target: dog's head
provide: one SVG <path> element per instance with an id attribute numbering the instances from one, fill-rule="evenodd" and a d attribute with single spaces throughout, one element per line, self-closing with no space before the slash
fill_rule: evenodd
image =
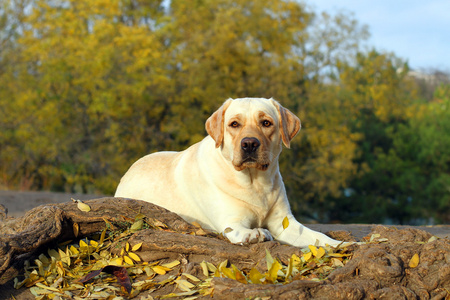
<path id="1" fill-rule="evenodd" d="M 299 118 L 282 106 L 276 101 L 272 99 L 256 98 L 241 98 L 239 99 L 228 99 L 206 122 L 206 129 L 209 135 L 214 139 L 216 147 L 221 147 L 223 156 L 231 162 L 236 170 L 240 171 L 246 168 L 255 168 L 263 171 L 267 170 L 269 166 L 278 156 L 281 151 L 281 142 L 288 148 L 293 137 L 297 134 L 301 127 Z"/>

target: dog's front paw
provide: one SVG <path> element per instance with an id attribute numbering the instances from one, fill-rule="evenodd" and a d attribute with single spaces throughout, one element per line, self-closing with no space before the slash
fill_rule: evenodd
<path id="1" fill-rule="evenodd" d="M 271 234 L 267 229 L 259 228 L 253 228 L 250 233 L 245 234 L 244 238 L 243 239 L 243 243 L 252 243 L 250 244 L 267 241 L 272 241 L 273 239 L 272 235 Z"/>
<path id="2" fill-rule="evenodd" d="M 249 229 L 243 228 L 245 229 L 233 229 L 229 227 L 224 230 L 224 236 L 228 238 L 232 243 L 236 244 L 240 244 L 251 243 L 251 244 L 265 241 L 272 241 L 273 237 L 267 229 L 259 228 Z"/>

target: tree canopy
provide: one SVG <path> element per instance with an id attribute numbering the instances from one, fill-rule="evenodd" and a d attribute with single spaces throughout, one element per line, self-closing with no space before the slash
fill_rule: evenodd
<path id="1" fill-rule="evenodd" d="M 288 151 L 283 152 L 280 165 L 291 203 L 296 215 L 324 221 L 355 222 L 450 222 L 450 177 L 448 148 L 450 141 L 449 105 L 450 91 L 448 83 L 437 87 L 433 97 L 423 95 L 423 82 L 417 83 L 409 74 L 408 64 L 391 54 L 363 48 L 369 30 L 356 21 L 352 15 L 317 13 L 297 1 L 269 0 L 179 0 L 165 1 L 117 0 L 5 0 L 0 5 L 0 188 L 38 189 L 112 194 L 120 178 L 133 161 L 148 153 L 163 150 L 181 150 L 205 137 L 204 121 L 228 97 L 274 97 L 302 119 L 302 130 Z"/>

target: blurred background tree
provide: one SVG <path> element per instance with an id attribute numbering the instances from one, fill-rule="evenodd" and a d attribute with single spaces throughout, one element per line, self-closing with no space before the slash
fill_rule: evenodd
<path id="1" fill-rule="evenodd" d="M 414 76 L 406 63 L 394 55 L 364 47 L 369 30 L 357 22 L 352 15 L 316 13 L 300 2 L 276 0 L 174 0 L 170 1 L 114 0 L 5 0 L 0 3 L 0 188 L 113 194 L 118 181 L 133 161 L 148 153 L 163 150 L 181 150 L 205 137 L 204 122 L 228 97 L 274 97 L 302 119 L 302 130 L 288 151 L 282 153 L 280 165 L 294 212 L 301 220 L 327 222 L 366 222 L 417 223 L 450 222 L 450 128 L 449 107 L 450 91 L 448 74 L 434 70 L 429 78 Z"/>

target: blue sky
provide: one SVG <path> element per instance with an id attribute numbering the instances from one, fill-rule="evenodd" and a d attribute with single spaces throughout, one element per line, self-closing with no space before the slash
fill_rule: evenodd
<path id="1" fill-rule="evenodd" d="M 353 12 L 356 19 L 362 24 L 368 25 L 371 36 L 368 42 L 369 46 L 373 46 L 380 51 L 393 52 L 399 57 L 408 61 L 411 68 L 416 69 L 438 69 L 443 71 L 450 72 L 450 0 L 377 0 L 373 1 L 361 0 L 310 0 L 306 2 L 308 6 L 313 7 L 315 12 L 327 11 L 332 14 L 339 10 Z"/>

